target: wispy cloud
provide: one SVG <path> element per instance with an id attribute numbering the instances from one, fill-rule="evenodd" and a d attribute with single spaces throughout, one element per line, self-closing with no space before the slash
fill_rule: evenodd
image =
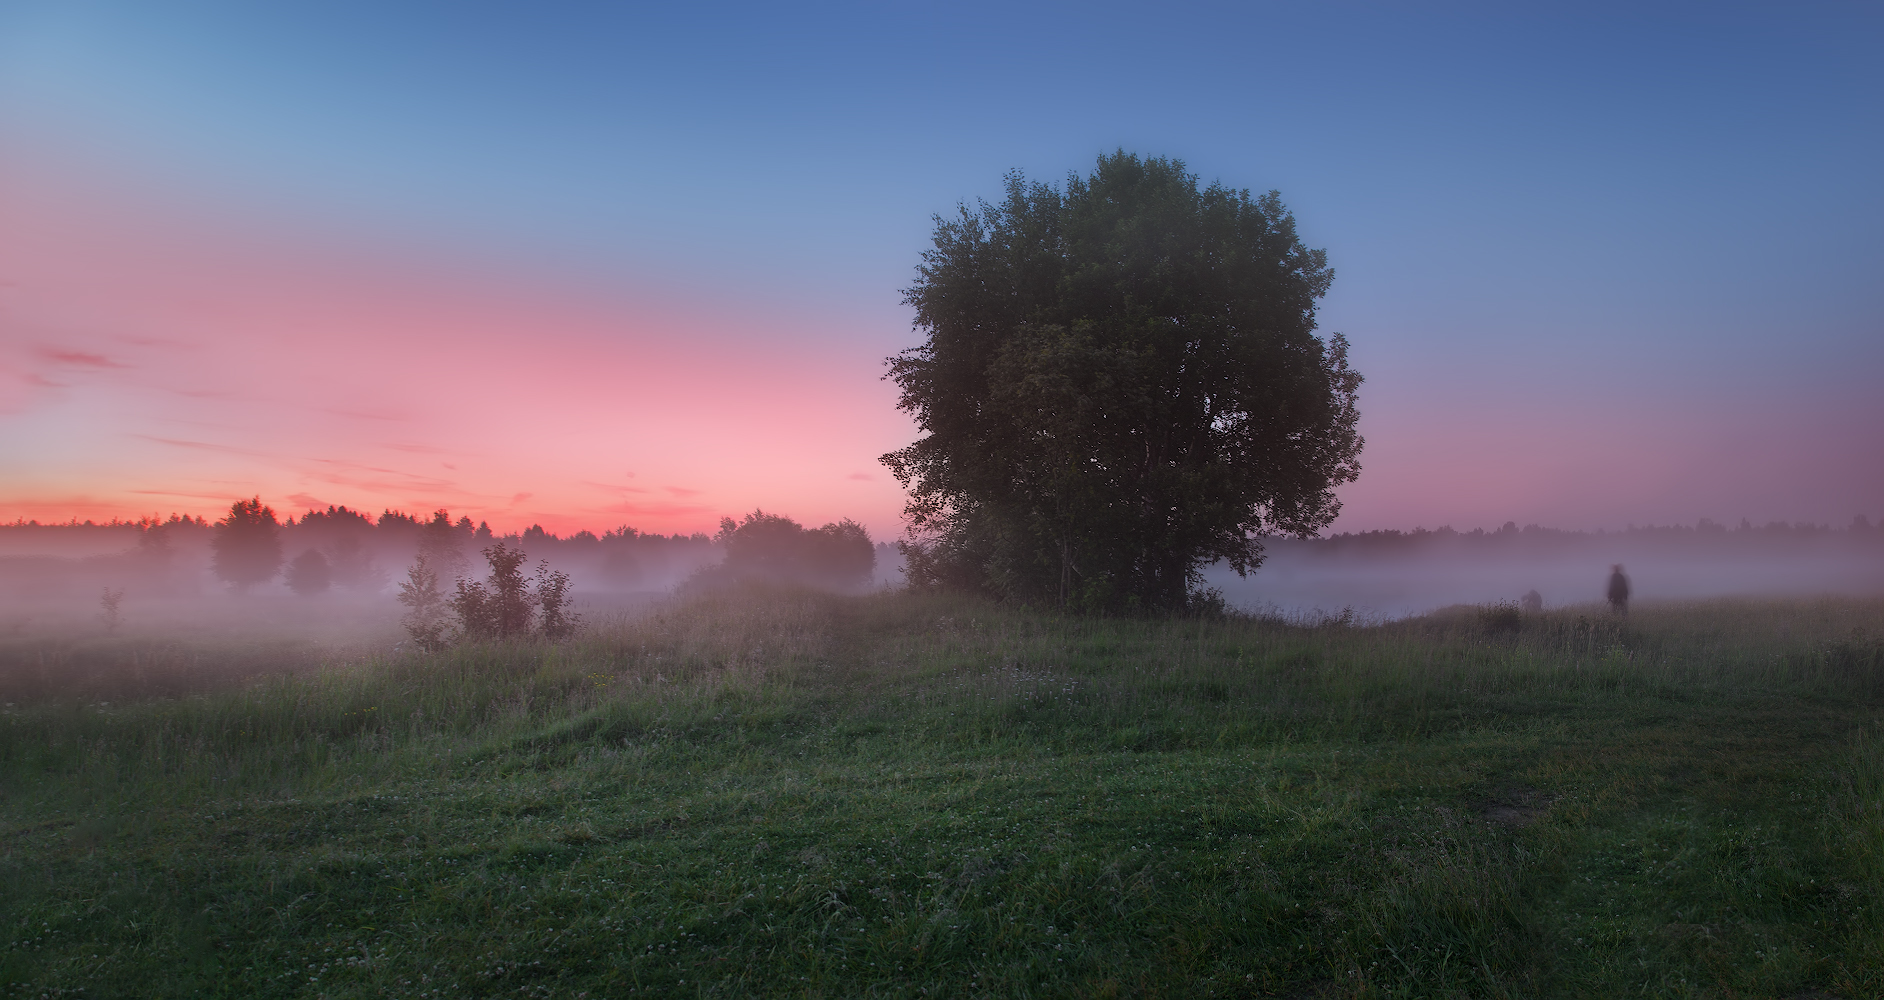
<path id="1" fill-rule="evenodd" d="M 162 437 L 132 432 L 131 437 L 180 448 L 211 451 L 255 457 L 272 457 L 269 453 L 258 450 L 214 443 Z"/>
<path id="2" fill-rule="evenodd" d="M 702 504 L 689 504 L 659 501 L 643 502 L 629 501 L 596 509 L 598 513 L 650 518 L 687 518 L 713 514 L 713 508 Z"/>
<path id="3" fill-rule="evenodd" d="M 317 467 L 304 474 L 327 484 L 361 490 L 381 495 L 398 495 L 456 496 L 462 492 L 454 480 L 420 474 L 406 470 L 361 464 L 337 459 L 324 458 L 312 460 Z"/>
<path id="4" fill-rule="evenodd" d="M 131 366 L 110 359 L 101 354 L 85 351 L 41 347 L 37 353 L 43 358 L 57 363 L 74 367 L 97 369 L 123 369 Z"/>
<path id="5" fill-rule="evenodd" d="M 231 501 L 231 496 L 228 492 L 212 493 L 204 493 L 169 490 L 134 489 L 125 491 L 132 494 L 184 498 L 216 501 L 220 503 L 227 503 Z"/>

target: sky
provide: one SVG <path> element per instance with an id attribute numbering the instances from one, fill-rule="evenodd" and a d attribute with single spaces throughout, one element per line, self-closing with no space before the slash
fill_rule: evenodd
<path id="1" fill-rule="evenodd" d="M 1352 341 L 1367 446 L 1332 531 L 1525 523 L 1584 529 L 1632 524 L 1884 518 L 1884 186 L 1884 9 L 1874 4 L 1560 6 L 1471 4 L 1183 5 L 888 3 L 841 5 L 0 3 L 0 521 L 216 512 L 251 494 L 285 512 L 325 505 L 464 513 L 500 529 L 712 531 L 719 517 L 764 508 L 814 525 L 850 516 L 882 539 L 900 534 L 902 492 L 875 459 L 914 438 L 882 360 L 921 341 L 902 298 L 939 214 L 999 193 L 1009 170 L 1055 182 L 1113 149 L 1180 158 L 1207 183 L 1282 193 L 1308 245 L 1326 248 L 1337 275 L 1319 322 Z"/>

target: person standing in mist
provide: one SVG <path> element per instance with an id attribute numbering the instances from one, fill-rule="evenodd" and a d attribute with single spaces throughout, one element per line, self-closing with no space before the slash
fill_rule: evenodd
<path id="1" fill-rule="evenodd" d="M 1607 598 L 1613 612 L 1624 615 L 1627 613 L 1631 589 L 1628 577 L 1624 574 L 1622 564 L 1614 564 L 1607 588 Z"/>

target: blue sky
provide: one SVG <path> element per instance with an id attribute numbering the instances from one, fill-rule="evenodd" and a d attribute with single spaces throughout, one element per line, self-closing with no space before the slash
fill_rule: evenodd
<path id="1" fill-rule="evenodd" d="M 1835 520 L 1884 515 L 1883 410 L 1869 386 L 1884 359 L 1884 8 L 1866 4 L 1514 8 L 1510 5 L 940 5 L 666 7 L 528 4 L 135 5 L 25 3 L 0 8 L 0 141 L 69 143 L 135 174 L 296 227 L 365 230 L 439 253 L 472 253 L 562 278 L 790 314 L 810 350 L 882 356 L 914 342 L 900 299 L 938 211 L 997 192 L 1008 169 L 1055 180 L 1113 148 L 1182 158 L 1207 181 L 1283 193 L 1309 245 L 1326 247 L 1338 275 L 1322 323 L 1354 341 L 1369 446 L 1341 528 L 1541 521 L 1577 527 L 1738 517 Z"/>

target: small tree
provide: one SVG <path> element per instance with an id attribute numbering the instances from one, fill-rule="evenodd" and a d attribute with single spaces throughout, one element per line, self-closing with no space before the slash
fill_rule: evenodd
<path id="1" fill-rule="evenodd" d="M 279 570 L 282 560 L 279 526 L 272 508 L 263 505 L 258 496 L 247 500 L 238 500 L 233 503 L 227 516 L 217 522 L 213 543 L 213 566 L 217 576 L 240 589 L 272 579 Z"/>
<path id="2" fill-rule="evenodd" d="M 121 588 L 114 590 L 107 586 L 103 590 L 100 601 L 101 611 L 99 617 L 107 634 L 114 634 L 121 622 L 120 606 L 125 591 Z"/>
<path id="3" fill-rule="evenodd" d="M 521 550 L 500 542 L 482 551 L 491 569 L 490 577 L 484 582 L 459 580 L 450 605 L 459 618 L 461 632 L 467 638 L 478 640 L 504 640 L 530 633 L 536 601 L 520 569 L 527 555 Z"/>
<path id="4" fill-rule="evenodd" d="M 287 586 L 297 594 L 304 597 L 309 597 L 325 592 L 332 585 L 332 574 L 328 559 L 317 549 L 308 549 L 291 561 L 285 574 Z"/>
<path id="5" fill-rule="evenodd" d="M 532 591 L 538 614 L 536 631 L 542 638 L 554 642 L 571 638 L 581 631 L 583 624 L 581 616 L 570 613 L 568 591 L 571 582 L 567 574 L 559 571 L 551 572 L 546 562 L 539 562 Z"/>
<path id="6" fill-rule="evenodd" d="M 421 651 L 429 653 L 441 651 L 450 644 L 446 633 L 448 622 L 445 614 L 448 602 L 439 587 L 436 572 L 430 568 L 425 557 L 422 553 L 408 571 L 407 580 L 400 583 L 398 600 L 409 609 L 401 623 L 414 643 Z"/>

